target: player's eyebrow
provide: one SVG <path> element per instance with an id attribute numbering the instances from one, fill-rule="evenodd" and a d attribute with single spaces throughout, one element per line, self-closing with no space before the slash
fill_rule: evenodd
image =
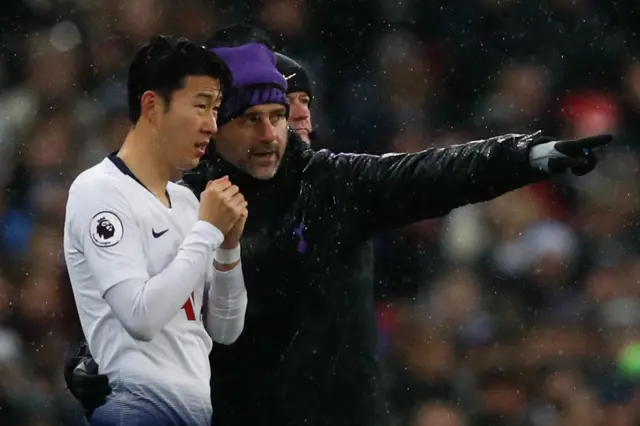
<path id="1" fill-rule="evenodd" d="M 215 99 L 219 97 L 220 96 L 216 96 L 212 93 L 208 92 L 198 92 L 196 95 L 196 97 L 204 98 L 212 102 L 216 100 Z"/>
<path id="2" fill-rule="evenodd" d="M 196 94 L 196 98 L 202 99 L 206 100 L 207 103 L 212 104 L 216 107 L 219 107 L 221 103 L 222 99 L 222 93 L 220 92 L 216 93 L 208 92 L 199 92 Z"/>

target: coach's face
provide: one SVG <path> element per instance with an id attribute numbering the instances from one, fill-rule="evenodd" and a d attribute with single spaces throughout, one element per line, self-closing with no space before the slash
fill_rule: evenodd
<path id="1" fill-rule="evenodd" d="M 240 116 L 221 126 L 215 138 L 215 147 L 217 151 L 224 159 L 257 179 L 271 179 L 276 173 L 287 145 L 287 112 L 284 106 L 279 104 L 265 104 L 254 106 L 248 109 Z"/>
<path id="2" fill-rule="evenodd" d="M 182 88 L 174 91 L 170 99 L 162 105 L 162 110 L 158 116 L 158 138 L 160 142 L 162 152 L 166 153 L 168 163 L 181 170 L 187 170 L 196 166 L 203 155 L 210 140 L 217 132 L 216 117 L 221 98 L 219 81 L 207 76 L 189 76 L 185 80 Z"/>
<path id="3" fill-rule="evenodd" d="M 310 102 L 310 98 L 308 94 L 304 92 L 294 92 L 286 95 L 290 103 L 289 122 L 291 126 L 307 144 L 310 144 L 310 134 L 312 130 L 311 115 L 309 106 Z"/>

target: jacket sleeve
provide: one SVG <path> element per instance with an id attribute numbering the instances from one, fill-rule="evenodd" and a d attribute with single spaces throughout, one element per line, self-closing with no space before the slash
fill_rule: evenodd
<path id="1" fill-rule="evenodd" d="M 532 168 L 529 163 L 529 150 L 536 141 L 536 135 L 509 134 L 484 140 L 443 148 L 428 149 L 417 153 L 405 154 L 388 154 L 380 156 L 356 154 L 333 154 L 326 151 L 319 151 L 312 163 L 323 158 L 324 172 L 334 180 L 332 187 L 336 192 L 343 195 L 349 226 L 356 226 L 366 237 L 406 225 L 421 220 L 440 217 L 463 205 L 491 200 L 505 193 L 529 184 L 547 179 L 549 175 Z"/>

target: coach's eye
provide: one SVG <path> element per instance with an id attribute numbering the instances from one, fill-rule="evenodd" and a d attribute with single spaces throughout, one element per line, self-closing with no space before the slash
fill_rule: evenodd
<path id="1" fill-rule="evenodd" d="M 287 118 L 286 113 L 282 112 L 279 112 L 272 115 L 271 114 L 270 121 L 272 125 L 276 125 L 279 121 L 283 120 L 287 120 Z"/>

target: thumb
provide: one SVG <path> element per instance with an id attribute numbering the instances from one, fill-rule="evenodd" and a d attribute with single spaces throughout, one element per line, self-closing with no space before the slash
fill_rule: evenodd
<path id="1" fill-rule="evenodd" d="M 569 156 L 550 158 L 548 165 L 550 172 L 555 173 L 561 173 L 569 169 L 573 175 L 582 176 L 590 172 L 595 166 L 597 161 L 593 155 L 588 156 L 579 156 L 573 157 Z"/>

